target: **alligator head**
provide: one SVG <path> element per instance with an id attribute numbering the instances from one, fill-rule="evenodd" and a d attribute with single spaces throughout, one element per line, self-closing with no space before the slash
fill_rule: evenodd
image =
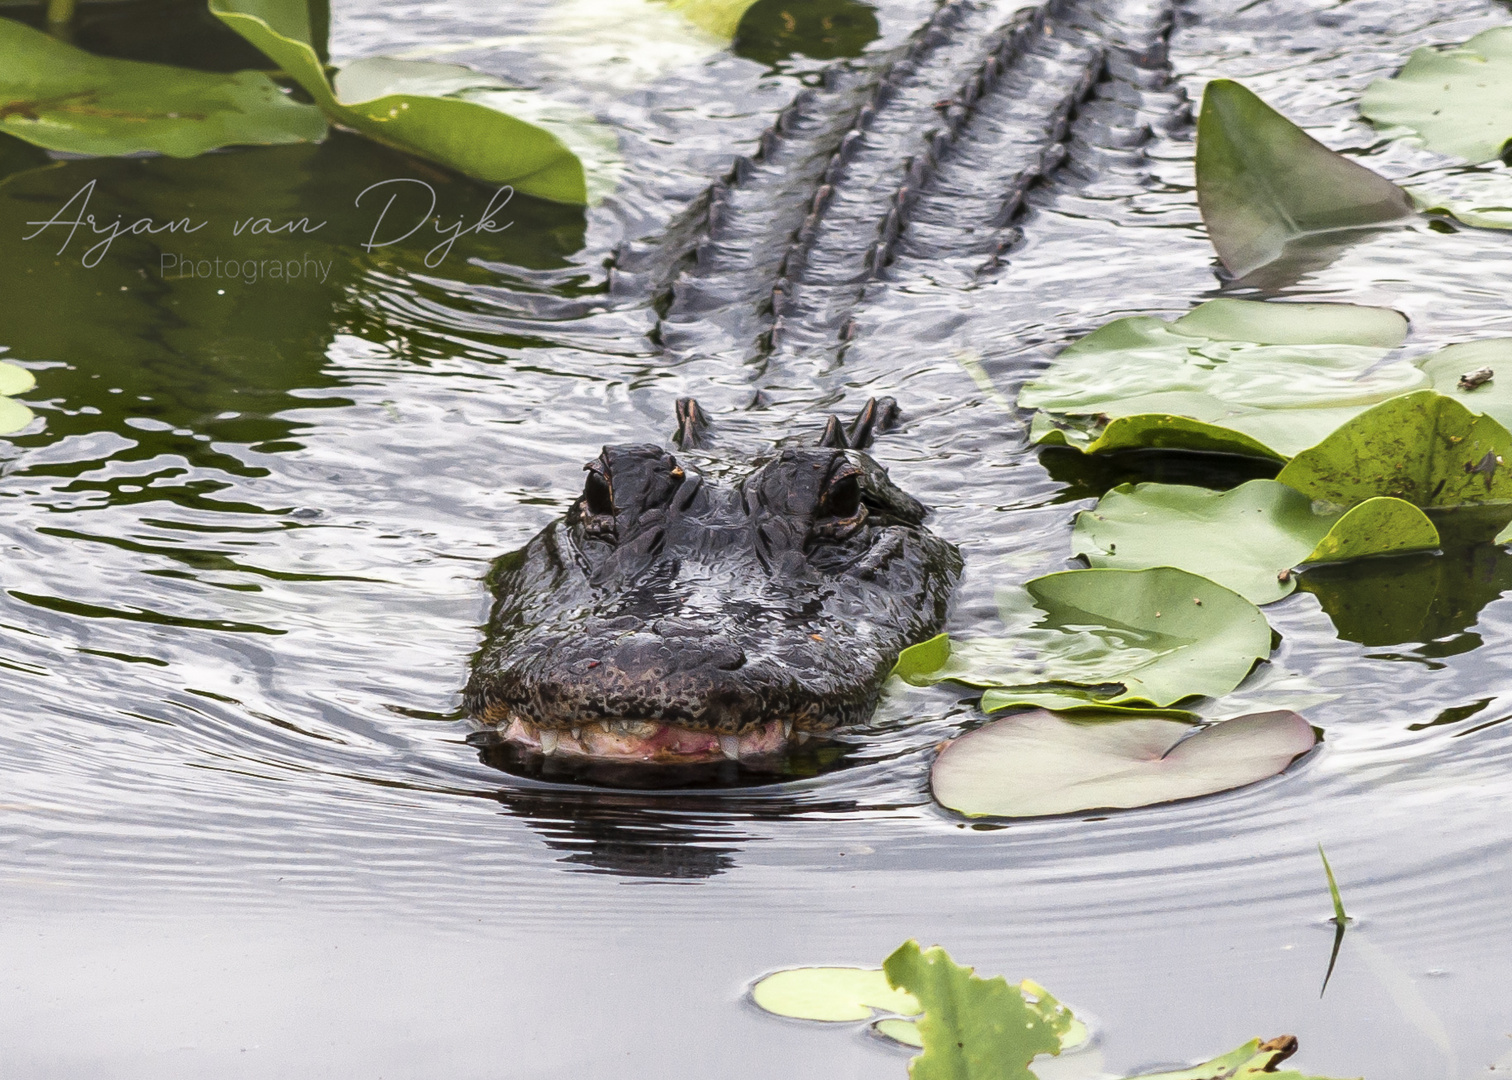
<path id="1" fill-rule="evenodd" d="M 870 403 L 848 431 L 833 418 L 818 446 L 776 450 L 734 482 L 716 481 L 655 444 L 608 446 L 586 468 L 585 488 L 566 515 L 496 565 L 491 580 L 496 604 L 466 692 L 466 707 L 476 719 L 500 729 L 504 738 L 546 754 L 676 763 L 776 753 L 791 739 L 867 721 L 900 650 L 939 631 L 961 562 L 957 549 L 924 528 L 925 507 L 896 487 L 863 448 L 897 408 L 888 400 Z M 679 401 L 680 445 L 698 444 L 704 423 L 695 403 Z"/>

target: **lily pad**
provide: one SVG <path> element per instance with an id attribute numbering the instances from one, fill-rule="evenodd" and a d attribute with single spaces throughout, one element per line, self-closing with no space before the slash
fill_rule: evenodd
<path id="1" fill-rule="evenodd" d="M 23 429 L 31 423 L 34 414 L 25 405 L 11 400 L 11 396 L 29 391 L 36 386 L 35 378 L 29 370 L 8 362 L 0 361 L 0 435 L 10 434 Z"/>
<path id="2" fill-rule="evenodd" d="M 1428 385 L 1428 376 L 1409 362 L 1380 363 L 1405 339 L 1407 324 L 1403 315 L 1390 309 L 1331 304 L 1283 304 L 1223 299 L 1206 302 L 1170 324 L 1152 317 L 1125 317 L 1099 328 L 1062 351 L 1048 369 L 1020 391 L 1019 406 L 1042 411 L 1030 429 L 1035 442 L 1075 446 L 1089 453 L 1135 448 L 1164 447 L 1284 459 L 1312 445 L 1373 403 Z"/>
<path id="3" fill-rule="evenodd" d="M 210 0 L 210 10 L 272 59 L 313 97 L 316 103 L 332 120 L 389 146 L 442 163 L 478 180 L 512 187 L 520 193 L 581 206 L 602 195 L 613 182 L 613 140 L 587 117 L 489 75 L 459 65 L 377 58 L 358 61 L 341 70 L 332 86 L 311 43 L 310 17 L 304 0 Z M 512 114 L 530 114 L 529 121 Z"/>
<path id="4" fill-rule="evenodd" d="M 1220 696 L 1234 689 L 1271 649 L 1271 629 L 1252 602 L 1217 583 L 1179 569 L 1164 567 L 1140 570 L 1110 569 L 1071 570 L 1041 577 L 999 595 L 1007 636 L 953 643 L 943 635 L 903 651 L 894 672 L 916 686 L 950 680 L 985 689 L 980 707 L 989 712 L 1019 704 L 1059 709 L 1115 705 L 1164 707 L 1193 696 Z"/>
<path id="5" fill-rule="evenodd" d="M 1375 81 L 1365 90 L 1360 103 L 1360 112 L 1377 125 L 1404 127 L 1414 132 L 1428 148 L 1478 163 L 1498 159 L 1512 136 L 1512 28 L 1500 27 L 1480 33 L 1462 45 L 1445 48 L 1429 47 L 1416 50 L 1396 77 Z"/>
<path id="6" fill-rule="evenodd" d="M 996 721 L 956 739 L 941 752 L 931 771 L 932 792 L 942 805 L 964 815 L 1021 818 L 1068 814 L 1107 808 L 1133 808 L 1203 796 L 1251 784 L 1278 774 L 1316 744 L 1316 734 L 1301 715 L 1284 711 L 1253 714 L 1201 728 L 1167 719 L 1130 719 L 1119 716 L 1063 718 L 1041 709 Z"/>
<path id="7" fill-rule="evenodd" d="M 1492 417 L 1476 415 L 1453 398 L 1426 389 L 1384 402 L 1352 419 L 1318 445 L 1294 457 L 1276 478 L 1315 500 L 1347 508 L 1377 496 L 1389 496 L 1427 508 L 1506 503 L 1512 500 L 1512 470 L 1503 465 L 1512 458 L 1512 434 Z"/>
<path id="8" fill-rule="evenodd" d="M 1295 576 L 1284 572 L 1307 562 L 1330 561 L 1438 547 L 1440 536 L 1430 520 L 1417 507 L 1397 499 L 1373 499 L 1346 512 L 1319 513 L 1311 500 L 1283 483 L 1256 479 L 1224 493 L 1193 486 L 1152 483 L 1115 486 L 1093 508 L 1076 516 L 1071 550 L 1094 566 L 1134 569 L 1171 565 L 1209 579 L 1261 605 L 1281 599 L 1295 590 Z"/>
<path id="9" fill-rule="evenodd" d="M 1477 228 L 1512 229 L 1512 170 L 1499 160 L 1472 166 L 1463 165 L 1416 174 L 1405 188 L 1421 212 L 1451 216 L 1464 224 Z"/>
<path id="10" fill-rule="evenodd" d="M 910 992 L 925 1008 L 917 1027 L 925 1050 L 910 1062 L 910 1080 L 1035 1080 L 1028 1064 L 1039 1054 L 1058 1054 L 1072 1020 L 1071 1013 L 1047 994 L 1031 1005 L 1021 986 L 1008 983 L 1002 976 L 982 980 L 969 968 L 957 965 L 941 947 L 922 950 L 916 941 L 908 941 L 886 959 L 883 966 L 890 984 Z"/>
<path id="11" fill-rule="evenodd" d="M 907 1016 L 916 1016 L 923 1010 L 919 1001 L 907 992 L 893 988 L 882 970 L 845 967 L 805 967 L 776 972 L 761 979 L 752 989 L 753 1002 L 766 1011 L 791 1018 L 833 1022 L 871 1019 L 875 1010 Z"/>
<path id="12" fill-rule="evenodd" d="M 1401 188 L 1370 170 L 1333 151 L 1281 115 L 1240 84 L 1226 79 L 1213 79 L 1204 91 L 1197 132 L 1196 181 L 1199 207 L 1211 241 L 1224 266 L 1239 278 L 1279 258 L 1291 242 L 1310 236 L 1400 222 L 1415 215 L 1411 199 Z"/>
<path id="13" fill-rule="evenodd" d="M 1281 1070 L 1276 1067 L 1295 1052 L 1297 1044 L 1296 1038 L 1284 1036 L 1264 1043 L 1258 1039 L 1254 1039 L 1231 1052 L 1191 1068 L 1156 1074 L 1144 1074 L 1130 1080 L 1328 1080 L 1324 1077 L 1308 1076 L 1293 1070 Z"/>
<path id="14" fill-rule="evenodd" d="M 1471 411 L 1490 416 L 1504 427 L 1512 431 L 1512 338 L 1494 338 L 1451 345 L 1421 362 L 1421 368 L 1429 376 L 1436 391 L 1457 401 Z M 1488 370 L 1490 375 L 1481 379 L 1481 374 Z"/>
<path id="15" fill-rule="evenodd" d="M 322 140 L 328 127 L 319 110 L 290 99 L 265 75 L 257 72 L 211 73 L 158 64 L 99 57 L 73 47 L 49 35 L 9 19 L 0 19 L 0 130 L 48 150 L 103 156 L 148 152 L 188 158 L 227 145 L 289 143 Z"/>

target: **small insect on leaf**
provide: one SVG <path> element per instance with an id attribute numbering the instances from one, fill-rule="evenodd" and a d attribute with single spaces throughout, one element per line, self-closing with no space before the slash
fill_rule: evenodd
<path id="1" fill-rule="evenodd" d="M 1460 389 L 1467 391 L 1472 391 L 1491 381 L 1494 376 L 1494 370 L 1488 367 L 1484 367 L 1461 375 L 1457 384 Z"/>

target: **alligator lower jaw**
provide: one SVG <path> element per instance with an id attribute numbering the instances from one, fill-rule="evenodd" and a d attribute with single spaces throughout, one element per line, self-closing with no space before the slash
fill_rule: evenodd
<path id="1" fill-rule="evenodd" d="M 541 728 L 517 716 L 511 716 L 500 732 L 504 739 L 548 756 L 563 755 L 606 760 L 660 764 L 679 764 L 738 759 L 780 752 L 794 734 L 791 720 L 774 720 L 736 736 L 697 731 L 650 721 L 599 721 L 568 729 Z M 807 734 L 799 732 L 796 738 L 805 739 Z"/>

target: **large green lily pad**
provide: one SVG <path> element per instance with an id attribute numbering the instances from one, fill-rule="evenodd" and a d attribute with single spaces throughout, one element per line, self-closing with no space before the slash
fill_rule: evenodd
<path id="1" fill-rule="evenodd" d="M 1279 773 L 1316 744 L 1315 732 L 1299 714 L 1283 711 L 1254 714 L 1199 729 L 1182 722 L 1164 719 L 1085 715 L 1069 718 L 1038 709 L 996 721 L 953 741 L 941 752 L 931 771 L 931 787 L 937 802 L 963 815 L 1021 818 L 1060 815 L 1107 808 L 1132 808 L 1202 796 L 1251 784 Z"/>
<path id="2" fill-rule="evenodd" d="M 1480 33 L 1462 45 L 1445 48 L 1428 47 L 1416 50 L 1396 77 L 1376 81 L 1365 90 L 1360 103 L 1360 112 L 1376 124 L 1411 129 L 1428 148 L 1477 163 L 1499 158 L 1512 134 L 1512 28 L 1500 27 Z"/>
<path id="3" fill-rule="evenodd" d="M 998 594 L 1007 633 L 1004 637 L 951 643 L 944 635 L 903 651 L 894 673 L 917 686 L 949 680 L 984 689 L 982 708 L 988 712 L 1018 704 L 1060 709 L 1112 705 L 1165 707 L 1192 696 L 1220 696 L 1234 689 L 1270 650 L 1271 630 L 1254 603 L 1217 583 L 1179 569 L 1164 567 L 1140 570 L 1110 569 L 1071 570 L 1045 576 Z"/>
<path id="4" fill-rule="evenodd" d="M 924 1007 L 924 1016 L 917 1023 L 924 1050 L 909 1063 L 910 1080 L 1035 1080 L 1028 1065 L 1039 1054 L 1057 1054 L 1073 1019 L 1070 1012 L 1047 995 L 1034 1005 L 1027 1001 L 1022 987 L 1003 978 L 981 979 L 969 968 L 955 964 L 942 948 L 921 949 L 916 941 L 908 941 L 887 958 L 883 966 L 890 984 L 911 993 Z"/>
<path id="5" fill-rule="evenodd" d="M 1198 125 L 1195 167 L 1198 202 L 1211 242 L 1227 270 L 1241 277 L 1279 258 L 1290 243 L 1305 237 L 1404 221 L 1415 213 L 1411 199 L 1400 187 L 1332 150 L 1304 132 L 1239 83 L 1215 78 L 1205 87 Z"/>
<path id="6" fill-rule="evenodd" d="M 845 967 L 804 967 L 775 972 L 758 981 L 752 989 L 752 999 L 762 1010 L 791 1018 L 833 1022 L 871 1019 L 875 1010 L 913 1017 L 923 1011 L 919 1001 L 907 992 L 893 988 L 882 970 Z"/>
<path id="7" fill-rule="evenodd" d="M 1090 453 L 1153 446 L 1284 459 L 1312 445 L 1369 405 L 1427 385 L 1429 377 L 1409 362 L 1380 363 L 1405 339 L 1407 324 L 1403 315 L 1390 309 L 1331 304 L 1283 304 L 1223 299 L 1210 301 L 1171 323 L 1150 317 L 1122 318 L 1099 328 L 1062 351 L 1048 369 L 1020 391 L 1019 406 L 1040 411 L 1030 431 L 1035 441 L 1050 445 L 1071 445 Z"/>
<path id="8" fill-rule="evenodd" d="M 375 58 L 356 62 L 339 71 L 333 87 L 311 43 L 310 19 L 305 0 L 210 0 L 210 10 L 272 59 L 313 97 L 316 103 L 332 120 L 389 146 L 441 163 L 482 181 L 510 186 L 524 194 L 579 206 L 591 201 L 613 183 L 612 139 L 585 117 L 481 72 L 457 65 Z"/>
<path id="9" fill-rule="evenodd" d="M 1139 568 L 1173 566 L 1206 577 L 1261 605 L 1281 599 L 1296 589 L 1295 577 L 1286 571 L 1302 564 L 1438 547 L 1438 531 L 1419 508 L 1397 499 L 1373 499 L 1346 512 L 1319 513 L 1309 498 L 1280 482 L 1261 479 L 1223 493 L 1193 486 L 1152 483 L 1115 486 L 1093 508 L 1076 516 L 1071 550 L 1095 567 Z"/>
<path id="10" fill-rule="evenodd" d="M 35 378 L 29 370 L 8 362 L 0 361 L 0 435 L 10 434 L 23 429 L 31 423 L 34 414 L 25 405 L 11 400 L 11 396 L 27 392 L 36 386 Z"/>
<path id="11" fill-rule="evenodd" d="M 1425 508 L 1507 503 L 1512 500 L 1512 472 L 1503 463 L 1512 459 L 1512 434 L 1492 417 L 1476 415 L 1456 400 L 1429 389 L 1395 398 L 1374 407 L 1351 420 L 1318 445 L 1298 455 L 1282 469 L 1277 479 L 1315 500 L 1347 508 L 1377 496 L 1390 496 Z"/>
<path id="12" fill-rule="evenodd" d="M 265 75 L 257 72 L 211 73 L 149 63 L 99 57 L 73 47 L 53 37 L 9 19 L 0 19 L 0 130 L 48 150 L 104 156 L 149 152 L 189 158 L 223 146 L 242 144 L 279 144 L 323 139 L 328 126 L 318 109 L 291 100 Z"/>
<path id="13" fill-rule="evenodd" d="M 1423 360 L 1420 365 L 1439 394 L 1452 398 L 1471 411 L 1491 416 L 1504 427 L 1512 431 L 1512 338 L 1494 338 L 1451 345 Z M 1478 377 L 1488 368 L 1492 374 L 1483 380 Z"/>

